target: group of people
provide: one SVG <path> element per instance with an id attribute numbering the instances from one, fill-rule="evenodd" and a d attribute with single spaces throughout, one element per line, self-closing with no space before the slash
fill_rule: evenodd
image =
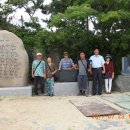
<path id="1" fill-rule="evenodd" d="M 87 60 L 84 52 L 80 52 L 80 57 L 76 65 L 71 58 L 69 58 L 68 52 L 64 52 L 64 58 L 62 58 L 59 64 L 59 68 L 57 69 L 54 63 L 52 63 L 52 61 L 51 57 L 48 57 L 46 63 L 42 59 L 42 55 L 41 53 L 37 53 L 36 58 L 37 56 L 37 59 L 33 61 L 32 68 L 32 76 L 34 79 L 35 96 L 36 95 L 38 95 L 38 83 L 40 83 L 41 87 L 41 93 L 44 93 L 44 84 L 46 87 L 48 96 L 54 96 L 54 87 L 53 89 L 54 83 L 54 78 L 57 72 L 57 71 L 66 70 L 78 69 L 78 74 L 77 78 L 79 89 L 79 95 L 83 95 L 84 97 L 87 93 L 88 87 L 88 74 L 91 74 L 93 78 L 92 93 L 92 95 L 97 95 L 95 94 L 101 95 L 102 93 L 102 80 L 103 76 L 105 80 L 105 85 L 106 93 L 111 95 L 112 81 L 114 78 L 114 67 L 112 62 L 112 58 L 108 53 L 105 57 L 105 61 L 103 57 L 104 56 L 99 55 L 99 50 L 100 49 L 96 48 L 94 50 L 94 55 L 93 55 Z"/>

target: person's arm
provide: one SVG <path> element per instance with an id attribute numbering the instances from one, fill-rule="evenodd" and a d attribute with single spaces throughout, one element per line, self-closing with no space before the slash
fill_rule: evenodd
<path id="1" fill-rule="evenodd" d="M 92 73 L 92 60 L 90 56 L 89 63 L 89 67 L 88 71 L 91 75 Z"/>
<path id="2" fill-rule="evenodd" d="M 54 75 L 57 71 L 57 69 L 54 63 L 53 65 L 54 71 L 50 74 Z"/>
<path id="3" fill-rule="evenodd" d="M 112 62 L 112 79 L 114 79 L 114 74 L 115 76 L 114 70 L 114 66 Z"/>
<path id="4" fill-rule="evenodd" d="M 105 65 L 103 63 L 103 67 L 102 65 L 103 69 L 102 73 L 104 74 L 105 72 Z"/>
<path id="5" fill-rule="evenodd" d="M 60 61 L 58 70 L 61 70 L 62 64 L 62 58 Z"/>
<path id="6" fill-rule="evenodd" d="M 71 69 L 75 68 L 75 66 L 73 61 L 70 57 L 72 68 Z"/>
<path id="7" fill-rule="evenodd" d="M 44 61 L 44 63 L 43 74 L 45 75 L 43 75 L 46 80 L 46 65 Z"/>
<path id="8" fill-rule="evenodd" d="M 32 67 L 32 78 L 34 78 L 34 69 Z"/>
<path id="9" fill-rule="evenodd" d="M 43 72 L 44 73 L 44 77 L 46 80 L 46 70 L 45 68 Z"/>
<path id="10" fill-rule="evenodd" d="M 34 61 L 32 64 L 32 78 L 34 78 Z"/>
<path id="11" fill-rule="evenodd" d="M 104 75 L 105 71 L 105 64 L 104 66 L 105 62 L 105 61 L 103 57 L 102 58 L 102 68 L 103 68 L 102 72 Z"/>

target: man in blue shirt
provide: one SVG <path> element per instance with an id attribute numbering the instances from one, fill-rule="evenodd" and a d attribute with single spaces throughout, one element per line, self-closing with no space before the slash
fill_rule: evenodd
<path id="1" fill-rule="evenodd" d="M 44 79 L 46 78 L 45 63 L 42 59 L 42 54 L 41 53 L 37 53 L 36 58 L 37 56 L 37 59 L 33 61 L 32 68 L 32 76 L 34 79 L 34 85 L 35 91 L 35 95 L 38 95 L 38 83 L 40 83 L 41 87 L 41 93 L 44 93 L 44 81 L 45 83 Z"/>

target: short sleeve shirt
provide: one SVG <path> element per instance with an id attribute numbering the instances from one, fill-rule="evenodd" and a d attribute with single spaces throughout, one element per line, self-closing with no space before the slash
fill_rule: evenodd
<path id="1" fill-rule="evenodd" d="M 70 69 L 74 63 L 73 62 L 71 58 L 66 58 L 68 59 L 62 58 L 64 59 L 61 59 L 59 67 L 61 69 Z"/>
<path id="2" fill-rule="evenodd" d="M 54 76 L 50 74 L 56 70 L 56 68 L 55 64 L 52 63 L 51 66 L 47 65 L 46 66 L 46 72 L 47 78 L 50 78 Z"/>
<path id="3" fill-rule="evenodd" d="M 45 66 L 45 62 L 43 61 L 42 60 L 40 64 L 39 63 L 41 61 L 38 60 L 34 60 L 32 65 L 32 69 L 35 70 L 34 77 L 35 76 L 38 76 L 43 77 L 44 75 Z M 37 66 L 39 64 L 38 68 Z M 37 67 L 36 71 L 35 69 Z"/>
<path id="4" fill-rule="evenodd" d="M 79 60 L 78 62 L 79 70 L 79 75 L 87 75 L 86 71 L 87 69 L 87 61 L 85 60 L 81 60 L 83 61 Z"/>
<path id="5" fill-rule="evenodd" d="M 97 55 L 92 55 L 94 56 L 91 56 L 89 60 L 90 60 L 90 64 L 92 65 L 92 68 L 98 68 L 102 67 L 105 63 L 104 59 L 101 55 L 95 56 Z"/>

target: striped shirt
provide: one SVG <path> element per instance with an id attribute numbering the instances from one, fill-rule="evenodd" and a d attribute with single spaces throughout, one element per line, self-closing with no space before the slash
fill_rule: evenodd
<path id="1" fill-rule="evenodd" d="M 64 70 L 68 69 L 72 68 L 72 67 L 74 64 L 71 58 L 66 58 L 68 59 L 62 58 L 59 65 L 59 69 L 66 69 Z"/>

